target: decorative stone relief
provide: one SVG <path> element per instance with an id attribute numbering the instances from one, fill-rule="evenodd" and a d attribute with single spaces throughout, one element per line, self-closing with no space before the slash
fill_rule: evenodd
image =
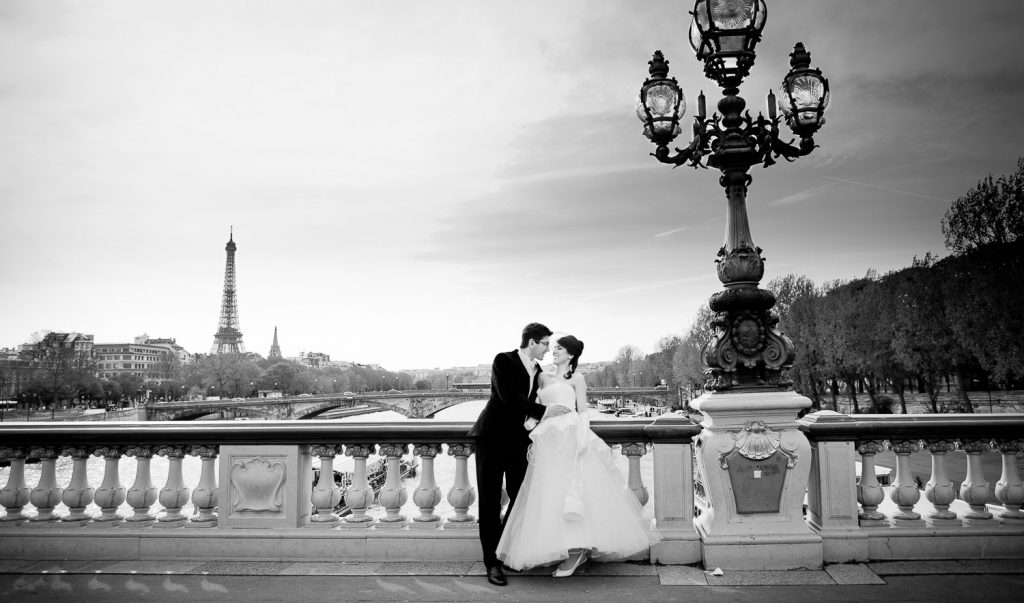
<path id="1" fill-rule="evenodd" d="M 234 512 L 250 511 L 280 513 L 284 512 L 284 487 L 287 473 L 284 461 L 278 458 L 252 457 L 254 458 L 234 458 L 230 471 L 232 495 L 232 507 Z"/>

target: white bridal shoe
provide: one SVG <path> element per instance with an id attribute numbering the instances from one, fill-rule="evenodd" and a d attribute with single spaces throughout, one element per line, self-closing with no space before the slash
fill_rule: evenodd
<path id="1" fill-rule="evenodd" d="M 571 553 L 568 559 L 561 563 L 557 569 L 552 574 L 554 578 L 570 577 L 590 556 L 590 551 L 586 549 L 582 549 L 574 553 Z"/>

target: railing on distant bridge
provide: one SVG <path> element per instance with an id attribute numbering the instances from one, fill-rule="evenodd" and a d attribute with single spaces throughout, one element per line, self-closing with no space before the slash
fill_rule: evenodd
<path id="1" fill-rule="evenodd" d="M 478 389 L 454 388 L 445 391 L 429 390 L 397 391 L 306 395 L 271 398 L 256 398 L 233 400 L 215 400 L 147 403 L 145 407 L 146 419 L 153 420 L 235 419 L 242 418 L 273 419 L 313 419 L 333 410 L 369 406 L 397 412 L 411 418 L 430 418 L 440 411 L 467 401 L 486 398 L 488 394 Z M 666 406 L 670 392 L 662 388 L 589 388 L 588 401 L 595 402 L 609 400 L 629 401 L 654 406 Z"/>

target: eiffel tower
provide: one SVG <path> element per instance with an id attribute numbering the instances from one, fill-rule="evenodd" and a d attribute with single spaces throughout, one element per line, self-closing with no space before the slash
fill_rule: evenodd
<path id="1" fill-rule="evenodd" d="M 245 352 L 242 340 L 242 334 L 239 327 L 235 275 L 235 257 L 236 245 L 233 240 L 233 226 L 226 247 L 226 262 L 223 293 L 219 324 L 211 351 L 211 355 L 230 353 L 237 354 L 244 354 Z"/>

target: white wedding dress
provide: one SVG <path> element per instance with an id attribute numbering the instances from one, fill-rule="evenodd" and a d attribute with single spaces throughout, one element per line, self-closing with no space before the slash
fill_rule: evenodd
<path id="1" fill-rule="evenodd" d="M 631 557 L 645 550 L 660 539 L 643 513 L 641 506 L 614 464 L 610 447 L 589 429 L 589 418 L 576 413 L 576 391 L 568 382 L 553 382 L 539 391 L 539 401 L 546 406 L 561 405 L 574 411 L 545 419 L 530 433 L 529 467 L 497 548 L 497 556 L 508 567 L 516 570 L 555 563 L 568 558 L 570 549 L 588 548 L 596 561 L 614 561 Z M 579 488 L 574 511 L 580 511 L 567 518 L 564 505 L 571 486 Z"/>

